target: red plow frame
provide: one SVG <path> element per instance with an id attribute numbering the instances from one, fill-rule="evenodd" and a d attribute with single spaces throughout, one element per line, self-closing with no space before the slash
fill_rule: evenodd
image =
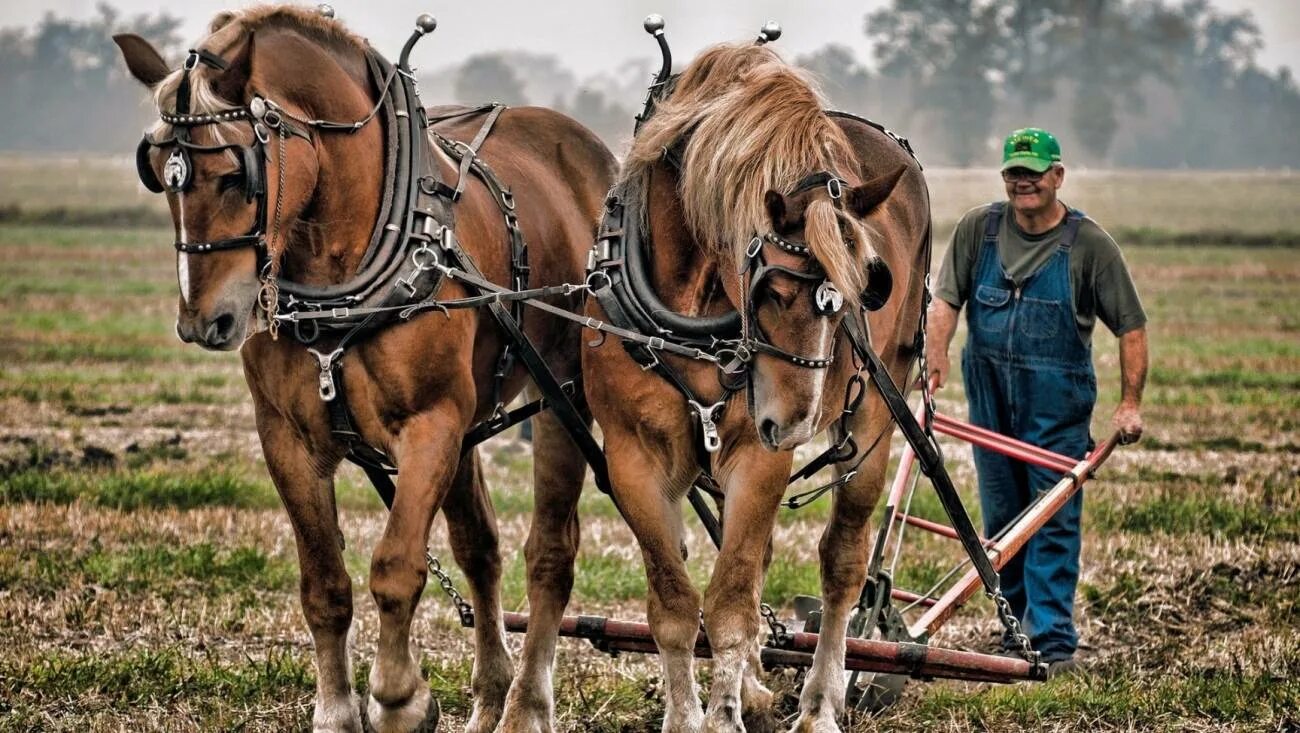
<path id="1" fill-rule="evenodd" d="M 1063 474 L 1061 479 L 994 540 L 979 538 L 994 568 L 1000 570 L 1106 461 L 1119 441 L 1115 433 L 1080 461 L 941 415 L 933 415 L 933 431 Z M 987 682 L 1007 682 L 1045 679 L 1045 666 L 1027 659 L 934 647 L 924 643 L 849 637 L 846 641 L 846 670 L 927 678 L 945 678 Z M 613 654 L 625 652 L 657 653 L 649 625 L 594 616 L 565 616 L 560 623 L 560 636 L 588 639 L 595 648 Z M 938 597 L 890 588 L 890 599 L 925 609 L 918 619 L 906 626 L 906 635 L 913 639 L 928 639 L 982 587 L 981 577 L 973 567 Z M 905 525 L 957 540 L 958 532 L 948 525 L 897 512 L 918 461 L 912 446 L 906 443 L 887 501 L 887 519 L 877 541 L 878 546 L 892 538 L 896 528 Z M 766 667 L 810 667 L 819 635 L 798 630 L 768 642 L 761 652 Z M 504 620 L 506 631 L 525 632 L 529 626 L 527 614 L 506 613 Z M 702 630 L 695 646 L 696 657 L 711 657 L 708 640 Z M 923 406 L 914 413 L 918 423 L 925 417 Z"/>

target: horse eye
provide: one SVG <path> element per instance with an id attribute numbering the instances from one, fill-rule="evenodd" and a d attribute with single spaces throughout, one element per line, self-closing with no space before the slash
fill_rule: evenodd
<path id="1" fill-rule="evenodd" d="M 218 178 L 218 185 L 219 191 L 223 192 L 237 188 L 242 186 L 244 177 L 241 171 L 222 175 Z"/>

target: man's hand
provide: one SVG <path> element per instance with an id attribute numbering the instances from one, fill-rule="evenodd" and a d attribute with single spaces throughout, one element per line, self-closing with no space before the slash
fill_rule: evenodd
<path id="1" fill-rule="evenodd" d="M 959 309 L 937 297 L 932 300 L 927 318 L 926 357 L 929 373 L 925 375 L 932 390 L 937 390 L 946 383 L 950 367 L 948 348 L 956 328 Z"/>
<path id="2" fill-rule="evenodd" d="M 1132 444 L 1140 438 L 1143 432 L 1143 423 L 1139 408 L 1136 404 L 1126 403 L 1121 403 L 1115 413 L 1112 421 L 1115 428 L 1120 432 L 1120 444 Z"/>
<path id="3" fill-rule="evenodd" d="M 950 361 L 946 351 L 940 353 L 935 350 L 930 353 L 927 358 L 929 386 L 932 391 L 936 391 L 942 388 L 946 382 L 950 368 Z"/>

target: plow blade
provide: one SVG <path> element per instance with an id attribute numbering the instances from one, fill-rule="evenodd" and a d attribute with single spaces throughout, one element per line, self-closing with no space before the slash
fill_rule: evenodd
<path id="1" fill-rule="evenodd" d="M 899 674 L 920 678 L 940 678 L 1002 683 L 1024 680 L 1041 680 L 1045 678 L 1046 665 L 1035 665 L 1023 659 L 931 647 L 923 644 L 850 638 L 846 642 L 846 670 Z M 560 622 L 559 636 L 587 639 L 599 650 L 611 653 L 630 652 L 655 654 L 657 650 L 648 624 L 615 620 L 596 616 L 564 616 Z M 780 648 L 764 646 L 761 650 L 764 667 L 810 667 L 818 638 L 817 634 L 797 632 L 790 635 L 788 643 Z M 528 614 L 504 613 L 505 631 L 516 633 L 527 632 L 529 619 Z M 711 652 L 706 636 L 701 631 L 694 650 L 697 657 L 710 658 Z"/>

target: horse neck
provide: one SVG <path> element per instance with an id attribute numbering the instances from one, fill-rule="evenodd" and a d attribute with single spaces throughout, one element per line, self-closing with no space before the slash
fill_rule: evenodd
<path id="1" fill-rule="evenodd" d="M 731 309 L 720 284 L 719 276 L 723 269 L 713 254 L 707 251 L 690 232 L 677 190 L 677 175 L 661 163 L 651 170 L 646 198 L 647 213 L 653 250 L 651 274 L 656 291 L 663 302 L 677 312 L 692 316 L 711 315 Z"/>
<path id="2" fill-rule="evenodd" d="M 384 137 L 381 119 L 377 117 L 355 133 L 313 131 L 317 161 L 316 186 L 307 205 L 294 222 L 281 222 L 289 234 L 281 271 L 289 280 L 315 285 L 342 283 L 358 271 L 380 211 L 384 169 Z M 270 88 L 286 90 L 292 99 L 292 91 L 302 87 L 301 69 L 312 69 L 312 99 L 292 100 L 307 109 L 310 117 L 339 121 L 362 120 L 374 104 L 367 64 L 362 56 L 346 57 L 317 45 L 298 43 L 289 44 L 285 60 L 269 73 Z"/>

